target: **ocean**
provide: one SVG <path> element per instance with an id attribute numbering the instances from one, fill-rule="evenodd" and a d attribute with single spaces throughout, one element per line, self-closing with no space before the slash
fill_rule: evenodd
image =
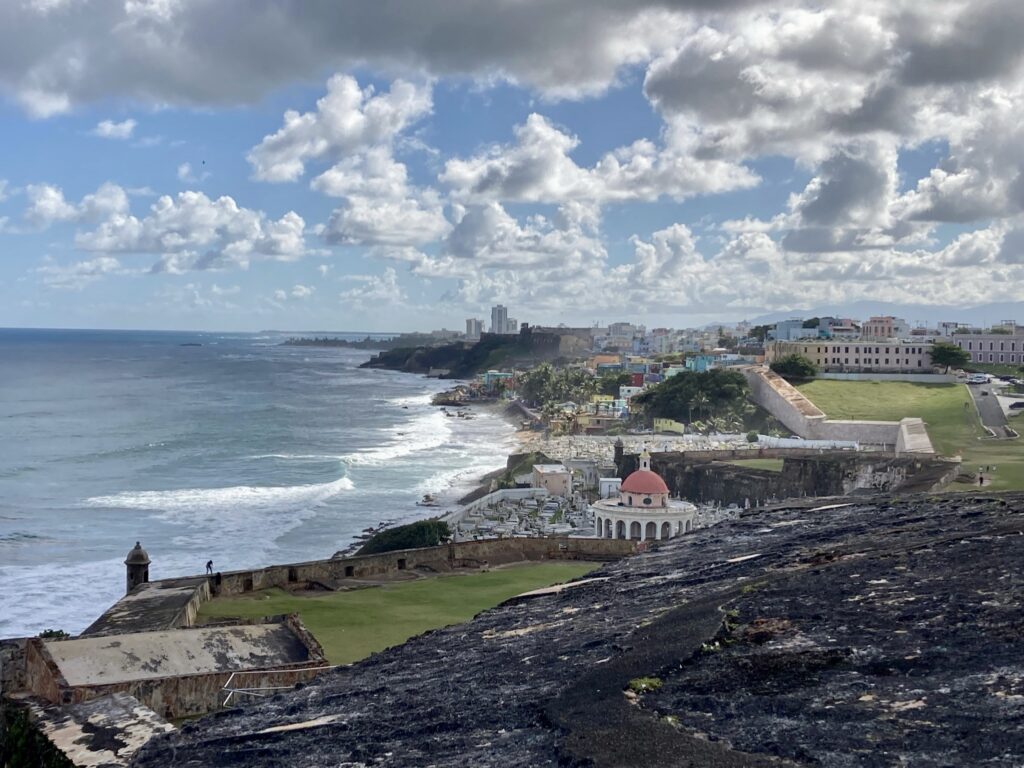
<path id="1" fill-rule="evenodd" d="M 124 593 L 124 557 L 138 539 L 149 553 L 151 579 L 202 573 L 208 559 L 221 571 L 328 557 L 348 545 L 365 529 L 385 521 L 406 522 L 437 511 L 415 505 L 428 492 L 449 505 L 483 474 L 501 466 L 514 446 L 513 427 L 497 413 L 476 408 L 474 419 L 448 418 L 428 401 L 451 383 L 398 372 L 357 368 L 372 354 L 363 350 L 282 346 L 285 335 L 267 334 L 22 330 L 0 330 L 0 637 L 22 636 L 53 628 L 77 634 Z"/>

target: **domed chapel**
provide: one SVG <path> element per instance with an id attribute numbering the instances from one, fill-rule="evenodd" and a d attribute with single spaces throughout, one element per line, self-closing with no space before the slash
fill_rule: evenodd
<path id="1" fill-rule="evenodd" d="M 591 505 L 595 516 L 595 533 L 597 537 L 644 541 L 670 539 L 691 531 L 697 507 L 689 502 L 669 499 L 669 489 L 661 476 L 651 470 L 649 452 L 645 449 L 640 456 L 640 467 L 622 481 L 618 496 L 600 500 Z"/>

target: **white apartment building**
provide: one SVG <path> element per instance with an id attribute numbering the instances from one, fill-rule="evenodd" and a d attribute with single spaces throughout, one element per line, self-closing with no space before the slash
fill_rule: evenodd
<path id="1" fill-rule="evenodd" d="M 932 373 L 931 353 L 932 344 L 922 342 L 847 340 L 815 340 L 769 342 L 766 348 L 766 362 L 770 363 L 792 354 L 798 354 L 810 360 L 823 372 Z"/>
<path id="2" fill-rule="evenodd" d="M 508 308 L 500 304 L 491 308 L 491 317 L 490 332 L 496 334 L 503 334 L 507 332 L 508 316 Z"/>
<path id="3" fill-rule="evenodd" d="M 1024 329 L 1016 328 L 1013 334 L 977 333 L 958 332 L 948 340 L 969 353 L 971 361 L 976 363 L 1009 364 L 1024 364 Z"/>
<path id="4" fill-rule="evenodd" d="M 481 337 L 483 329 L 483 321 L 475 318 L 468 318 L 466 321 L 466 336 L 468 339 L 475 340 Z"/>

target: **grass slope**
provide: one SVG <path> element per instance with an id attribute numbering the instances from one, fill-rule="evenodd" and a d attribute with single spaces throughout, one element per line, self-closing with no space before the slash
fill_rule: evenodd
<path id="1" fill-rule="evenodd" d="M 997 466 L 990 488 L 994 490 L 1024 490 L 1024 440 L 1007 441 L 985 440 L 985 432 L 965 386 L 961 384 L 919 384 L 908 382 L 892 382 L 817 380 L 799 385 L 799 389 L 831 419 L 899 420 L 904 417 L 919 417 L 924 420 L 933 443 L 941 455 L 961 455 L 966 470 L 975 470 L 980 466 Z M 951 490 L 965 490 L 967 485 L 953 484 Z"/>
<path id="2" fill-rule="evenodd" d="M 335 664 L 351 663 L 429 630 L 468 620 L 478 613 L 522 592 L 567 581 L 583 575 L 596 567 L 593 563 L 553 562 L 508 567 L 488 572 L 435 577 L 358 590 L 305 596 L 293 595 L 277 588 L 237 598 L 217 599 L 201 607 L 200 618 L 246 617 L 250 618 L 289 613 L 299 613 L 304 623 L 323 646 L 330 661 Z"/>
<path id="3" fill-rule="evenodd" d="M 777 472 L 783 472 L 784 459 L 760 458 L 758 459 L 744 459 L 732 460 L 725 462 L 731 464 L 752 469 L 756 469 Z"/>

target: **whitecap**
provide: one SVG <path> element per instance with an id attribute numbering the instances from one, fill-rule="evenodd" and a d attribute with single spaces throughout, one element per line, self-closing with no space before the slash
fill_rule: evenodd
<path id="1" fill-rule="evenodd" d="M 137 491 L 88 498 L 84 501 L 87 506 L 160 511 L 167 513 L 206 513 L 240 508 L 249 509 L 269 508 L 278 509 L 284 506 L 303 506 L 322 502 L 344 491 L 354 490 L 355 485 L 349 477 L 343 477 L 327 483 L 291 486 L 238 486 L 215 488 L 197 488 L 157 491 Z"/>
<path id="2" fill-rule="evenodd" d="M 437 411 L 422 415 L 409 423 L 396 425 L 384 430 L 385 434 L 389 434 L 393 437 L 388 443 L 344 456 L 343 461 L 352 466 L 363 465 L 380 465 L 413 454 L 431 450 L 446 444 L 451 434 L 451 428 L 446 424 L 447 420 L 443 413 Z"/>

